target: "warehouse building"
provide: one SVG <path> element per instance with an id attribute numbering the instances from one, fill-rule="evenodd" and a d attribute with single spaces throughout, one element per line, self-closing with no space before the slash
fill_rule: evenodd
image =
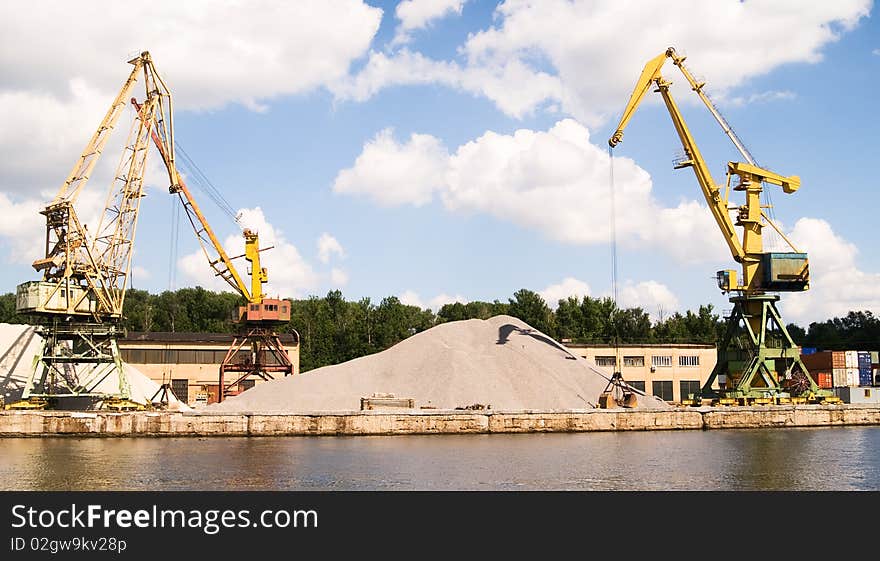
<path id="1" fill-rule="evenodd" d="M 617 356 L 619 355 L 622 363 L 619 369 L 624 379 L 628 384 L 649 395 L 653 395 L 669 402 L 679 402 L 689 394 L 698 392 L 702 386 L 708 379 L 717 361 L 717 351 L 715 345 L 699 344 L 658 344 L 650 345 L 622 344 L 616 347 L 612 345 L 592 345 L 565 343 L 567 348 L 609 372 L 617 370 Z"/>

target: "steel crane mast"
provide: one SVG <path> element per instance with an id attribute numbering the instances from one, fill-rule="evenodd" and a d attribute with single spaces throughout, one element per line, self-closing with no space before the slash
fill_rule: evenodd
<path id="1" fill-rule="evenodd" d="M 34 269 L 42 274 L 42 280 L 23 283 L 17 287 L 16 310 L 35 317 L 44 343 L 40 357 L 22 395 L 23 401 L 47 404 L 67 397 L 90 398 L 104 405 L 127 408 L 134 407 L 116 341 L 122 333 L 121 321 L 141 200 L 144 195 L 144 179 L 150 134 L 171 135 L 170 96 L 147 51 L 129 61 L 134 67 L 93 135 L 54 198 L 41 212 L 46 218 L 45 255 L 33 262 Z M 127 100 L 139 78 L 145 83 L 145 102 L 133 121 L 97 227 L 92 233 L 78 216 L 75 204 L 88 182 L 123 111 Z M 110 394 L 95 390 L 112 373 L 119 377 L 118 391 Z"/>
<path id="2" fill-rule="evenodd" d="M 818 399 L 831 398 L 830 393 L 819 389 L 800 359 L 799 349 L 790 337 L 775 304 L 780 296 L 770 293 L 803 291 L 809 289 L 809 272 L 807 254 L 799 251 L 764 212 L 760 200 L 764 183 L 780 186 L 785 194 L 794 193 L 801 186 L 799 177 L 782 175 L 759 167 L 742 142 L 703 91 L 704 83 L 697 81 L 683 64 L 684 59 L 671 47 L 645 64 L 615 131 L 608 142 L 612 149 L 622 141 L 624 130 L 649 89 L 655 87 L 661 95 L 685 152 L 685 157 L 674 164 L 675 169 L 692 168 L 706 202 L 734 260 L 741 265 L 742 274 L 740 283 L 734 270 L 719 271 L 716 276 L 719 287 L 724 293 L 732 293 L 733 310 L 728 320 L 726 333 L 719 347 L 718 363 L 701 391 L 702 397 L 752 402 L 757 400 Z M 670 91 L 671 83 L 662 76 L 661 70 L 667 59 L 672 59 L 747 162 L 728 162 L 726 184 L 716 183 Z M 762 231 L 765 225 L 773 227 L 791 247 L 791 252 L 765 252 Z M 731 205 L 730 190 L 746 193 L 744 205 Z M 712 388 L 717 380 L 721 391 Z"/>

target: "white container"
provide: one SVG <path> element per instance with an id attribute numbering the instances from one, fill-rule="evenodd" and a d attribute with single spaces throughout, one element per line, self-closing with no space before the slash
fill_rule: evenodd
<path id="1" fill-rule="evenodd" d="M 858 363 L 858 351 L 845 351 L 845 364 L 846 368 L 858 368 L 859 364 Z"/>
<path id="2" fill-rule="evenodd" d="M 846 368 L 846 374 L 847 386 L 859 386 L 859 368 Z"/>
<path id="3" fill-rule="evenodd" d="M 835 387 L 841 387 L 848 386 L 847 379 L 847 369 L 843 368 L 836 368 L 832 370 L 832 385 Z"/>

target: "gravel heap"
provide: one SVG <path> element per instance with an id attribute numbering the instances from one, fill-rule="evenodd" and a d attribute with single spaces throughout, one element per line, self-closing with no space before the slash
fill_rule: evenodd
<path id="1" fill-rule="evenodd" d="M 506 410 L 583 410 L 597 407 L 598 396 L 606 387 L 611 374 L 569 351 L 566 347 L 513 316 L 500 315 L 486 320 L 472 319 L 441 324 L 411 337 L 384 351 L 345 362 L 262 383 L 236 396 L 203 408 L 207 412 L 274 412 L 281 413 L 361 410 L 360 398 L 380 394 L 391 394 L 397 398 L 414 398 L 416 408 L 454 409 L 459 408 Z M 657 397 L 638 395 L 638 409 L 671 408 Z"/>

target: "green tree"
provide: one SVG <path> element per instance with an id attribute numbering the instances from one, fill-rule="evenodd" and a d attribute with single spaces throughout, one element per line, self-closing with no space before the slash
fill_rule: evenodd
<path id="1" fill-rule="evenodd" d="M 508 314 L 518 318 L 534 328 L 549 336 L 555 336 L 554 318 L 553 313 L 541 296 L 535 292 L 525 289 L 521 289 L 514 293 L 513 298 L 509 299 L 509 305 Z"/>

